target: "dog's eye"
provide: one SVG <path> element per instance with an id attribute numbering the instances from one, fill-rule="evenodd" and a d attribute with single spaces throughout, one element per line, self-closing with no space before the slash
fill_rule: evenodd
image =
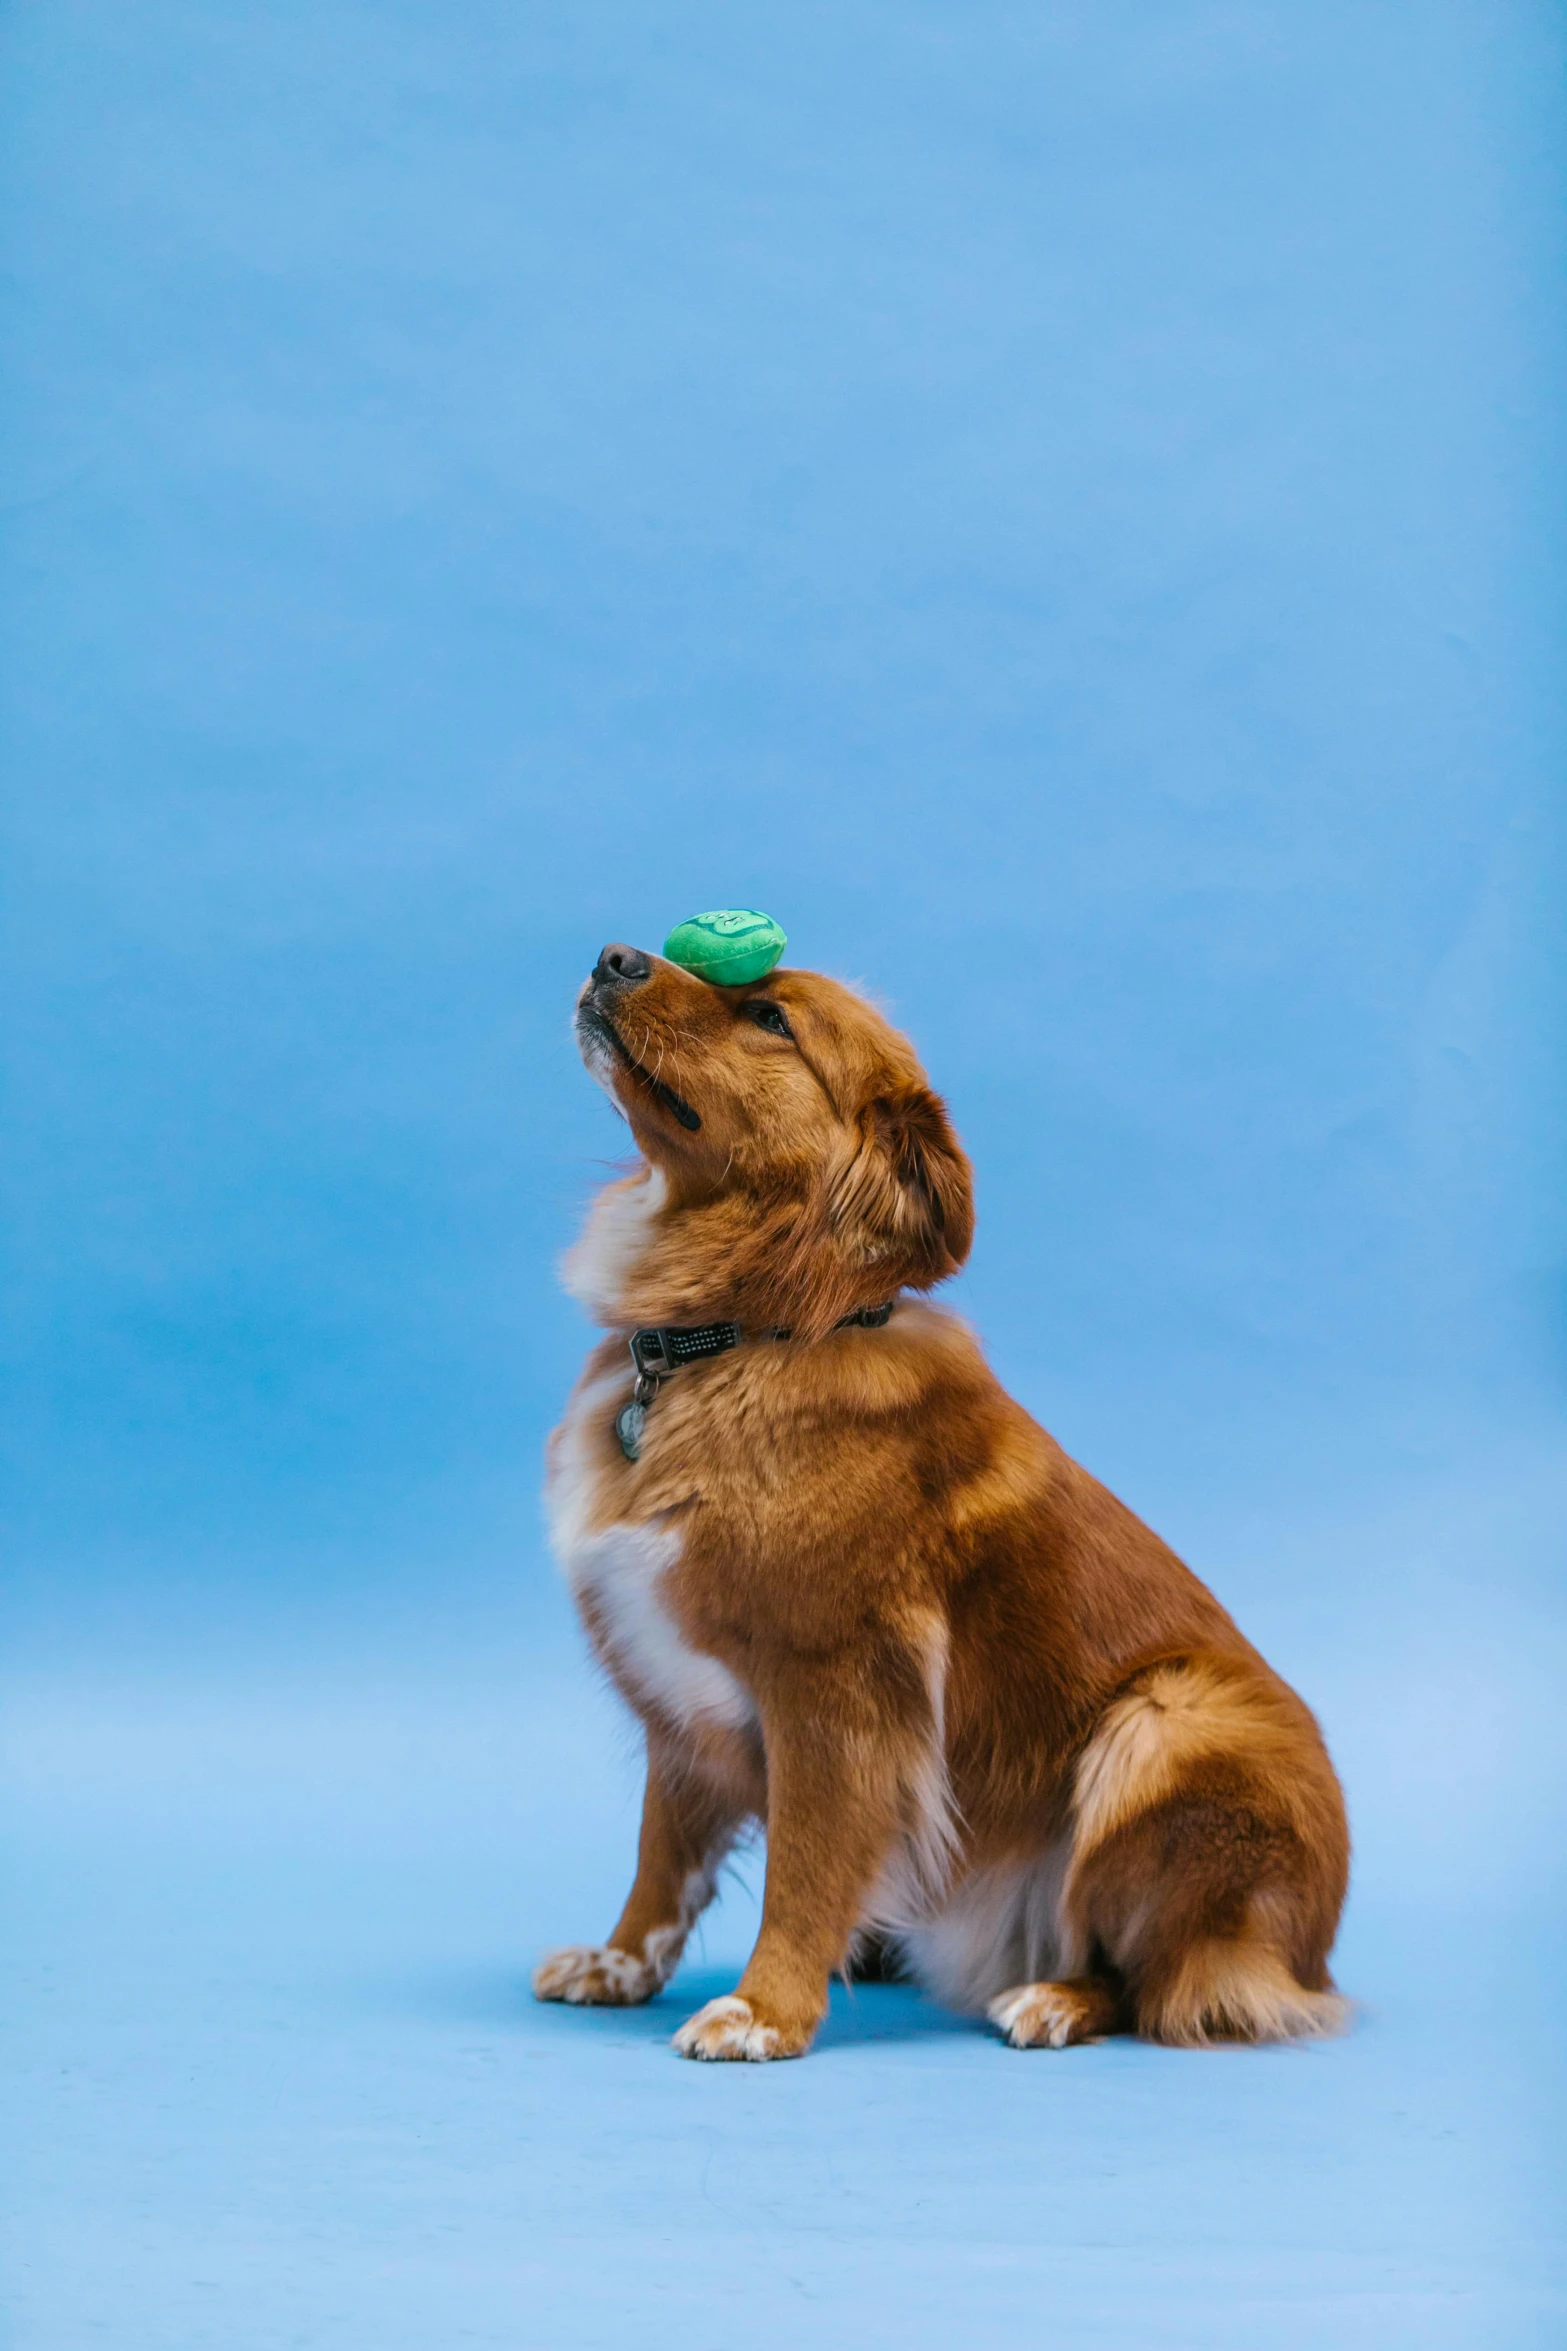
<path id="1" fill-rule="evenodd" d="M 743 1007 L 745 1016 L 757 1026 L 786 1038 L 792 1038 L 793 1033 L 782 1007 L 773 1002 L 762 1000 L 752 1000 Z"/>

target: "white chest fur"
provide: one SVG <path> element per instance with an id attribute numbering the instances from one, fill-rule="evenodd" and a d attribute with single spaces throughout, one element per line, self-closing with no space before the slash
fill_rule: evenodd
<path id="1" fill-rule="evenodd" d="M 610 1420 L 628 1391 L 628 1377 L 618 1372 L 584 1390 L 576 1399 L 556 1441 L 547 1491 L 553 1548 L 575 1597 L 590 1612 L 614 1668 L 631 1689 L 677 1723 L 702 1718 L 733 1728 L 745 1727 L 755 1716 L 748 1692 L 720 1661 L 692 1647 L 667 1603 L 663 1587 L 681 1552 L 679 1530 L 660 1522 L 595 1524 L 593 1459 L 582 1439 L 589 1428 Z"/>

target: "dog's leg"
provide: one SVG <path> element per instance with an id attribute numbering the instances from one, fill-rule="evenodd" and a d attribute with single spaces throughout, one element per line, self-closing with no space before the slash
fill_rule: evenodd
<path id="1" fill-rule="evenodd" d="M 1126 1822 L 1084 1859 L 1069 1894 L 1069 1906 L 1113 1964 L 1126 1990 L 1126 2021 L 1148 2038 L 1193 2046 L 1216 2040 L 1282 2040 L 1337 2032 L 1348 2016 L 1327 1975 L 1326 1952 L 1338 1887 L 1317 1884 L 1333 1864 L 1311 1850 L 1294 1822 L 1269 1813 L 1269 1793 L 1221 1762 L 1208 1776 Z M 998 2015 L 995 2003 L 990 2015 L 1017 2045 L 1027 2045 L 1015 2026 Z"/>
<path id="2" fill-rule="evenodd" d="M 745 1805 L 729 1788 L 687 1766 L 650 1740 L 637 1873 L 622 1913 L 604 1946 L 571 1946 L 548 1954 L 535 1971 L 532 1988 L 539 1999 L 591 2005 L 626 2005 L 643 2003 L 663 1987 L 675 1969 L 693 1923 L 712 1899 L 717 1871 L 745 1816 Z"/>
<path id="3" fill-rule="evenodd" d="M 1159 1665 L 1107 1710 L 1076 1768 L 1074 1844 L 1061 1901 L 1064 1982 L 1012 1985 L 989 2002 L 989 2018 L 1016 2047 L 1060 2047 L 1116 2029 L 1189 2046 L 1217 2039 L 1276 2040 L 1334 2031 L 1345 2019 L 1326 1965 L 1344 1887 L 1347 1845 L 1338 1786 L 1310 1718 L 1287 1691 L 1232 1661 L 1198 1657 Z"/>
<path id="4" fill-rule="evenodd" d="M 1118 1986 L 1102 1975 L 1088 1975 L 1068 1980 L 1039 1982 L 1015 1987 L 988 2002 L 987 2016 L 1015 2048 L 1063 2048 L 1125 2029 L 1126 2004 Z"/>
<path id="5" fill-rule="evenodd" d="M 768 1851 L 762 1927 L 736 1993 L 711 2001 L 676 2034 L 674 2046 L 688 2058 L 761 2060 L 803 2054 L 826 2010 L 830 1974 L 843 1965 L 869 1890 L 896 1837 L 911 1828 L 930 1775 L 931 1722 L 918 1664 L 893 1660 L 880 1693 L 867 1690 L 872 1677 L 803 1672 L 762 1699 L 768 1771 Z"/>

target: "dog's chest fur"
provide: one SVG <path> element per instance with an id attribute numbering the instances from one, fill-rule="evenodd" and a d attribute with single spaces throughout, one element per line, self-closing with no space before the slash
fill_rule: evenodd
<path id="1" fill-rule="evenodd" d="M 669 1598 L 669 1580 L 680 1559 L 683 1539 L 669 1512 L 638 1522 L 606 1516 L 605 1505 L 614 1471 L 604 1463 L 604 1434 L 630 1390 L 629 1374 L 618 1367 L 583 1384 L 553 1442 L 547 1491 L 553 1545 L 563 1572 L 602 1656 L 629 1696 L 684 1727 L 701 1721 L 739 1730 L 755 1720 L 751 1696 L 726 1665 L 693 1645 Z"/>
<path id="2" fill-rule="evenodd" d="M 630 1699 L 685 1727 L 704 1722 L 740 1729 L 755 1720 L 751 1697 L 725 1665 L 694 1646 L 669 1600 L 668 1582 L 679 1561 L 683 1541 L 671 1511 L 629 1520 L 618 1515 L 613 1495 L 625 1477 L 606 1445 L 606 1434 L 632 1389 L 624 1354 L 614 1351 L 615 1361 L 581 1384 L 551 1445 L 547 1498 L 555 1554 L 600 1654 Z M 613 1300 L 665 1202 L 665 1180 L 654 1170 L 602 1193 L 564 1269 L 568 1288 L 593 1312 Z"/>

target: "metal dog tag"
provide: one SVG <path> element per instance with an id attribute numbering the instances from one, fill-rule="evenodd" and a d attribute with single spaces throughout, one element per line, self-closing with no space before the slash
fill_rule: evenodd
<path id="1" fill-rule="evenodd" d="M 646 1418 L 646 1406 L 634 1398 L 624 1405 L 616 1416 L 614 1425 L 625 1459 L 634 1462 L 640 1458 L 642 1436 Z"/>

